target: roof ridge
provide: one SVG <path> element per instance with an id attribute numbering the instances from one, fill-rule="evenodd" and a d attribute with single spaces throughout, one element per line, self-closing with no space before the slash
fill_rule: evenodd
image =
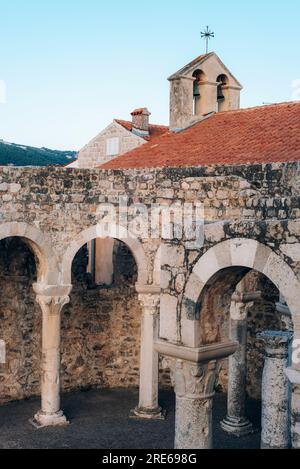
<path id="1" fill-rule="evenodd" d="M 217 116 L 218 115 L 222 115 L 230 113 L 232 114 L 235 113 L 239 113 L 260 109 L 264 109 L 274 107 L 281 107 L 295 105 L 300 105 L 300 101 L 294 100 L 296 101 L 290 101 L 275 103 L 260 105 L 249 107 L 232 110 L 222 111 L 214 114 Z"/>

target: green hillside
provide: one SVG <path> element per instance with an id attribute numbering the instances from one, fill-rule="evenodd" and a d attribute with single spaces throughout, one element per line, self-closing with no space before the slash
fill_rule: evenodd
<path id="1" fill-rule="evenodd" d="M 72 151 L 65 151 L 51 150 L 47 148 L 38 148 L 10 143 L 0 140 L 0 166 L 14 165 L 15 166 L 38 166 L 61 165 L 67 165 L 76 159 L 77 153 Z"/>

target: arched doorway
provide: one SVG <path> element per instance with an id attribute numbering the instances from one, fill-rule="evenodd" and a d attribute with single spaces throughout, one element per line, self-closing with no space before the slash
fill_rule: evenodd
<path id="1" fill-rule="evenodd" d="M 2 352 L 5 356 L 0 365 L 1 378 L 0 403 L 23 399 L 40 394 L 41 372 L 41 347 L 42 313 L 40 308 L 36 301 L 36 293 L 34 289 L 36 283 L 46 285 L 50 282 L 58 281 L 59 275 L 59 270 L 57 266 L 56 257 L 51 248 L 51 244 L 45 235 L 34 227 L 25 223 L 14 222 L 0 225 L 0 275 L 1 291 L 0 304 L 1 308 L 0 319 L 0 339 L 2 343 Z"/>
<path id="2" fill-rule="evenodd" d="M 87 267 L 89 260 L 89 251 L 87 245 L 83 246 L 74 257 L 72 265 L 72 289 L 69 305 L 65 308 L 62 318 L 61 332 L 62 336 L 62 390 L 67 391 L 78 389 L 99 388 L 137 388 L 139 384 L 140 352 L 140 330 L 142 309 L 138 297 L 136 286 L 138 276 L 137 265 L 131 252 L 125 243 L 115 240 L 113 255 L 113 280 L 110 286 L 99 285 L 87 271 Z"/>
<path id="3" fill-rule="evenodd" d="M 96 347 L 97 359 L 102 360 L 101 370 L 97 369 L 92 379 L 94 384 L 110 386 L 134 386 L 139 382 L 140 389 L 139 406 L 134 411 L 134 415 L 143 418 L 159 418 L 161 413 L 158 403 L 158 356 L 154 348 L 154 337 L 157 333 L 158 312 L 160 288 L 150 283 L 152 279 L 150 258 L 146 256 L 142 243 L 121 226 L 110 227 L 110 232 L 114 241 L 115 272 L 113 284 L 109 288 L 94 284 L 92 277 L 86 274 L 86 267 L 88 262 L 86 245 L 95 239 L 107 239 L 107 228 L 103 224 L 99 224 L 79 234 L 73 241 L 67 250 L 62 262 L 63 277 L 64 282 L 71 283 L 72 266 L 77 253 L 84 247 L 78 257 L 77 275 L 83 279 L 87 293 L 83 296 L 97 295 L 101 300 L 96 308 L 100 321 L 97 321 L 96 329 L 103 329 L 102 342 L 98 333 Z M 87 357 L 81 357 L 77 355 L 76 368 L 86 370 Z M 106 301 L 106 324 L 101 318 Z M 139 359 L 141 366 L 136 365 Z M 127 319 L 124 310 L 128 312 Z M 120 373 L 116 373 L 119 367 Z"/>
<path id="4" fill-rule="evenodd" d="M 180 322 L 181 324 L 181 340 L 184 345 L 192 347 L 198 347 L 201 343 L 201 336 L 200 325 L 198 319 L 201 306 L 199 300 L 204 289 L 207 288 L 208 282 L 219 272 L 225 269 L 231 269 L 239 271 L 242 278 L 250 270 L 256 271 L 266 276 L 276 287 L 284 297 L 291 312 L 293 321 L 295 326 L 295 338 L 300 336 L 300 311 L 299 307 L 300 301 L 300 283 L 293 271 L 284 260 L 269 247 L 254 240 L 241 238 L 236 238 L 218 244 L 211 248 L 201 257 L 192 270 L 187 282 L 182 302 Z"/>
<path id="5" fill-rule="evenodd" d="M 202 317 L 205 293 L 214 282 L 215 276 L 222 275 L 227 268 L 228 274 L 225 278 L 230 287 L 232 293 L 245 275 L 251 270 L 257 271 L 271 281 L 284 297 L 291 313 L 294 324 L 295 340 L 299 338 L 300 334 L 299 325 L 300 284 L 294 272 L 284 260 L 269 247 L 254 240 L 239 238 L 220 243 L 208 250 L 195 264 L 190 274 L 186 284 L 180 311 L 180 345 L 159 343 L 156 349 L 174 359 L 173 371 L 177 400 L 176 423 L 176 444 L 178 448 L 209 448 L 212 444 L 212 419 L 211 415 L 213 393 L 220 368 L 220 360 L 234 353 L 233 343 L 222 343 L 218 324 L 215 317 L 208 316 L 207 321 L 208 325 L 203 323 Z"/>
<path id="6" fill-rule="evenodd" d="M 238 343 L 238 347 L 235 354 L 219 362 L 220 370 L 215 386 L 216 392 L 213 409 L 215 415 L 214 424 L 214 447 L 220 447 L 232 444 L 232 438 L 236 440 L 237 447 L 242 448 L 253 447 L 260 448 L 261 410 L 261 404 L 263 392 L 263 372 L 265 368 L 265 358 L 266 344 L 259 338 L 259 334 L 268 331 L 280 333 L 287 330 L 286 319 L 278 307 L 280 299 L 280 293 L 273 283 L 264 275 L 252 270 L 237 266 L 218 271 L 206 284 L 199 299 L 199 317 L 202 346 L 231 341 Z M 288 418 L 286 414 L 286 430 L 282 445 L 289 443 L 288 432 Z M 274 413 L 282 414 L 282 422 L 286 413 L 277 408 L 274 400 Z M 287 378 L 283 376 L 287 393 L 289 387 Z M 288 366 L 288 350 L 286 350 L 285 368 Z M 267 397 L 269 406 L 271 396 Z"/>

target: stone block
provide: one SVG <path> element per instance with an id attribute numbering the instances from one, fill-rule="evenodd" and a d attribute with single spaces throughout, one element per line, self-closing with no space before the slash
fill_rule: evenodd
<path id="1" fill-rule="evenodd" d="M 173 342 L 178 340 L 177 327 L 177 309 L 178 301 L 176 297 L 166 294 L 161 295 L 160 316 L 160 338 L 168 340 Z"/>

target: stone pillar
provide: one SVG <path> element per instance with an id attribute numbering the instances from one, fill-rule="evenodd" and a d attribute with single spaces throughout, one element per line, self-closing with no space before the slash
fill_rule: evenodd
<path id="1" fill-rule="evenodd" d="M 113 282 L 114 271 L 113 270 L 113 255 L 115 240 L 111 238 L 101 238 L 95 240 L 95 283 L 98 285 L 102 285 L 111 286 Z"/>
<path id="2" fill-rule="evenodd" d="M 114 250 L 115 240 L 111 238 L 98 238 L 88 243 L 89 261 L 88 270 L 92 275 L 94 281 L 96 285 L 102 285 L 111 286 L 113 282 L 114 273 L 113 266 L 113 254 Z"/>
<path id="3" fill-rule="evenodd" d="M 132 418 L 153 419 L 164 419 L 164 413 L 158 403 L 158 381 L 159 369 L 158 354 L 154 347 L 154 342 L 158 336 L 159 306 L 161 300 L 156 288 L 155 293 L 139 293 L 139 299 L 142 306 L 141 333 L 141 346 L 140 369 L 139 405 L 131 414 Z"/>
<path id="4" fill-rule="evenodd" d="M 247 435 L 253 433 L 254 429 L 252 423 L 246 418 L 246 389 L 247 367 L 246 359 L 247 355 L 247 315 L 248 309 L 245 301 L 242 301 L 239 295 L 235 295 L 232 300 L 230 312 L 230 339 L 237 342 L 239 345 L 235 354 L 229 357 L 228 388 L 228 404 L 227 417 L 221 423 L 221 427 L 225 432 L 238 437 L 242 437 Z"/>
<path id="5" fill-rule="evenodd" d="M 69 302 L 69 294 L 72 287 L 49 287 L 42 293 L 39 285 L 35 285 L 35 290 L 37 294 L 36 300 L 41 308 L 43 317 L 42 324 L 42 357 L 41 370 L 42 374 L 41 379 L 41 409 L 35 416 L 31 423 L 37 428 L 66 425 L 68 423 L 66 418 L 60 408 L 60 332 L 61 312 L 65 304 Z"/>
<path id="6" fill-rule="evenodd" d="M 176 360 L 172 370 L 176 396 L 176 411 L 175 434 L 175 449 L 211 449 L 213 445 L 212 436 L 212 409 L 215 385 L 219 370 L 219 367 L 216 361 L 212 361 L 206 364 L 199 364 L 181 360 Z"/>
<path id="7" fill-rule="evenodd" d="M 262 449 L 285 449 L 290 447 L 290 409 L 289 405 L 290 397 L 290 388 L 288 380 L 285 373 L 288 363 L 288 356 L 289 346 L 293 335 L 289 332 L 267 331 L 257 335 L 264 341 L 266 348 L 265 364 L 263 373 L 262 390 L 262 441 L 261 445 Z"/>
<path id="8" fill-rule="evenodd" d="M 212 406 L 216 381 L 218 377 L 220 368 L 220 360 L 226 358 L 235 352 L 238 344 L 234 342 L 220 343 L 199 348 L 193 348 L 177 345 L 164 341 L 158 341 L 155 345 L 156 349 L 162 356 L 166 357 L 170 364 L 172 381 L 175 388 L 176 398 L 175 445 L 176 449 L 212 449 Z"/>

